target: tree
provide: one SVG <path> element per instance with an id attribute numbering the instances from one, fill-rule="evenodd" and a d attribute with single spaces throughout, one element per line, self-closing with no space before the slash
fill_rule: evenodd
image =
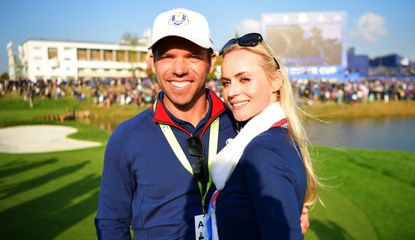
<path id="1" fill-rule="evenodd" d="M 135 34 L 133 34 L 129 32 L 125 32 L 122 37 L 121 40 L 120 44 L 123 45 L 129 46 L 130 51 L 129 49 L 128 53 L 129 55 L 128 60 L 130 63 L 131 67 L 130 69 L 132 81 L 136 82 L 136 69 L 134 66 L 134 65 L 138 60 L 138 54 L 135 49 L 139 45 L 140 41 L 140 38 Z"/>
<path id="2" fill-rule="evenodd" d="M 139 38 L 136 34 L 128 33 L 130 32 L 125 32 L 122 37 L 121 42 L 122 45 L 137 46 L 139 45 Z"/>
<path id="3" fill-rule="evenodd" d="M 9 80 L 9 74 L 7 72 L 3 72 L 5 73 L 2 73 L 0 79 L 3 80 Z"/>

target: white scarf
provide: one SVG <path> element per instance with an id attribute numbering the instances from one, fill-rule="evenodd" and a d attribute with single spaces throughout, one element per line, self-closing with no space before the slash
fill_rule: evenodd
<path id="1" fill-rule="evenodd" d="M 217 189 L 222 190 L 237 164 L 245 148 L 252 139 L 263 132 L 269 129 L 272 125 L 286 117 L 284 112 L 279 103 L 276 102 L 271 104 L 260 113 L 253 118 L 246 124 L 235 138 L 218 153 L 212 161 L 211 175 Z"/>
<path id="2" fill-rule="evenodd" d="M 222 190 L 224 188 L 227 181 L 232 174 L 242 155 L 245 148 L 253 138 L 269 129 L 272 125 L 286 117 L 284 112 L 279 103 L 276 102 L 271 104 L 260 113 L 251 119 L 242 129 L 237 136 L 216 155 L 212 161 L 211 173 L 212 179 L 218 191 Z M 219 239 L 218 236 L 216 222 L 216 216 L 215 211 L 216 205 L 211 201 L 207 218 L 208 224 L 208 239 L 215 240 Z"/>

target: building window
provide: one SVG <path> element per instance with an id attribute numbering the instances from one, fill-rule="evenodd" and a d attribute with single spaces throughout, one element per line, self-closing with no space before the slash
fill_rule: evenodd
<path id="1" fill-rule="evenodd" d="M 100 50 L 96 49 L 91 49 L 90 52 L 90 59 L 95 61 L 99 61 L 100 59 Z"/>
<path id="2" fill-rule="evenodd" d="M 87 60 L 87 50 L 85 49 L 77 49 L 77 54 L 78 60 Z"/>
<path id="3" fill-rule="evenodd" d="M 54 59 L 58 58 L 58 52 L 57 48 L 48 48 L 48 59 Z"/>
<path id="4" fill-rule="evenodd" d="M 136 51 L 130 51 L 128 57 L 129 55 L 129 62 L 137 62 L 138 60 L 138 55 Z"/>
<path id="5" fill-rule="evenodd" d="M 140 52 L 139 54 L 140 58 L 139 56 L 139 62 L 145 62 L 147 58 L 147 53 L 143 52 Z"/>
<path id="6" fill-rule="evenodd" d="M 104 50 L 104 60 L 107 61 L 113 61 L 113 54 L 112 50 Z"/>
<path id="7" fill-rule="evenodd" d="M 116 54 L 116 61 L 119 62 L 124 62 L 125 60 L 125 52 L 123 51 L 117 51 Z"/>

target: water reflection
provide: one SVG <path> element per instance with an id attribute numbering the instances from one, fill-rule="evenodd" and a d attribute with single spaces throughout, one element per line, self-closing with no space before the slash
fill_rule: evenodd
<path id="1" fill-rule="evenodd" d="M 415 151 L 415 118 L 389 119 L 364 120 L 344 122 L 318 123 L 307 124 L 306 129 L 310 135 L 310 138 L 313 144 L 332 146 L 338 146 L 379 149 Z"/>
<path id="2" fill-rule="evenodd" d="M 415 151 L 415 118 L 388 118 L 386 119 L 373 119 L 353 121 L 322 123 L 313 122 L 305 125 L 307 131 L 313 144 L 340 147 L 350 147 L 393 150 Z M 121 120 L 112 119 L 108 120 L 89 118 L 91 119 L 77 120 L 79 121 L 97 126 L 107 131 L 112 132 Z"/>
<path id="3" fill-rule="evenodd" d="M 115 120 L 107 120 L 91 118 L 87 118 L 89 119 L 77 119 L 77 121 L 82 123 L 85 124 L 90 124 L 100 128 L 109 132 L 112 132 L 115 128 L 120 122 Z"/>

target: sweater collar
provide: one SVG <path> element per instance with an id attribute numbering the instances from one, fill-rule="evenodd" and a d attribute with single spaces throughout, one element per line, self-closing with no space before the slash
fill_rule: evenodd
<path id="1" fill-rule="evenodd" d="M 151 108 L 154 113 L 153 121 L 157 123 L 161 123 L 169 125 L 180 129 L 191 135 L 192 133 L 181 127 L 178 123 L 179 119 L 175 118 L 166 108 L 163 103 L 163 92 L 159 92 L 158 96 L 156 101 Z M 214 121 L 218 116 L 226 110 L 225 105 L 219 97 L 217 97 L 215 93 L 208 89 L 206 89 L 206 96 L 209 102 L 209 108 L 208 112 L 209 116 L 207 122 L 204 127 L 200 135 L 201 137 L 210 124 L 210 123 Z"/>

